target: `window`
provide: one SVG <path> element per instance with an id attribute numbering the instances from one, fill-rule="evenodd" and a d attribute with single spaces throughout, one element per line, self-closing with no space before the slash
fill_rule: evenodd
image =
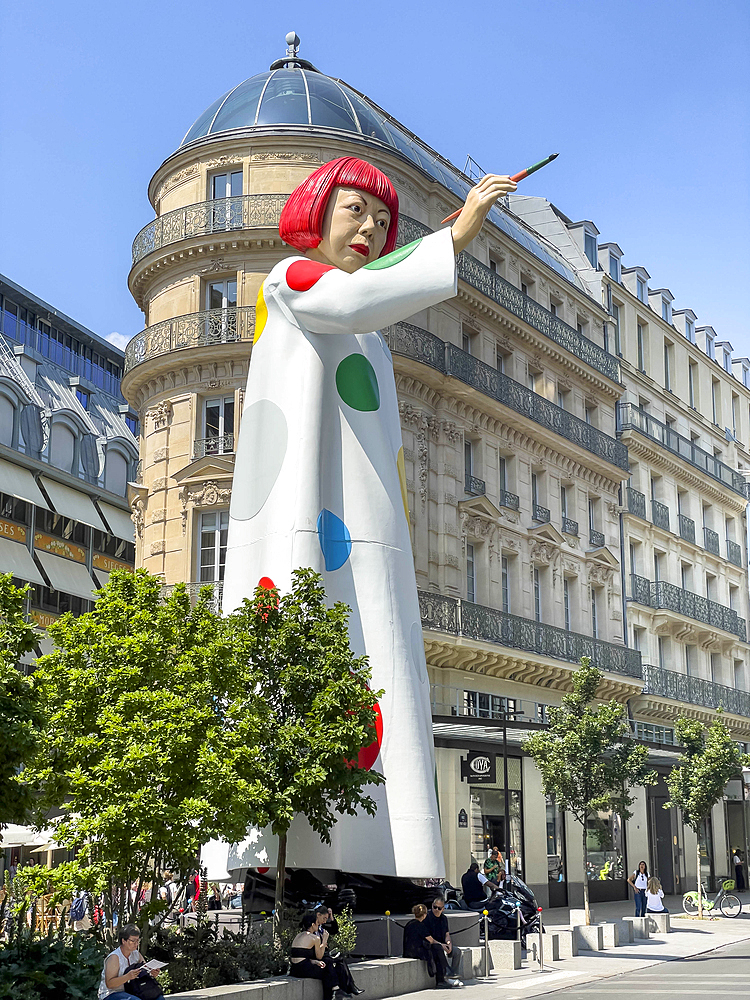
<path id="1" fill-rule="evenodd" d="M 203 455 L 211 455 L 229 453 L 234 452 L 234 396 L 230 396 L 204 400 L 204 428 Z"/>
<path id="2" fill-rule="evenodd" d="M 672 363 L 673 345 L 665 340 L 664 345 L 664 386 L 667 391 L 671 391 L 672 387 Z"/>
<path id="3" fill-rule="evenodd" d="M 644 333 L 643 325 L 639 323 L 637 325 L 637 359 L 638 367 L 641 372 L 645 372 L 645 356 Z"/>
<path id="4" fill-rule="evenodd" d="M 539 504 L 538 485 L 537 473 L 532 473 L 531 478 L 532 507 L 533 512 Z"/>
<path id="5" fill-rule="evenodd" d="M 509 565 L 508 558 L 503 556 L 501 560 L 501 578 L 502 600 L 502 611 L 509 614 L 511 609 L 510 592 Z"/>
<path id="6" fill-rule="evenodd" d="M 513 718 L 517 711 L 516 699 L 508 698 L 502 696 L 492 695 L 481 692 L 466 690 L 464 694 L 464 702 L 466 715 L 479 718 L 502 719 L 507 716 Z"/>
<path id="7" fill-rule="evenodd" d="M 644 630 L 641 628 L 633 626 L 633 648 L 637 651 L 641 652 L 643 648 L 643 636 Z"/>
<path id="8" fill-rule="evenodd" d="M 736 394 L 732 394 L 732 431 L 734 436 L 737 437 L 738 425 L 738 410 L 739 398 Z"/>
<path id="9" fill-rule="evenodd" d="M 139 433 L 139 419 L 134 415 L 130 413 L 125 415 L 125 423 L 128 428 L 135 437 L 138 437 Z"/>
<path id="10" fill-rule="evenodd" d="M 462 350 L 469 354 L 473 354 L 472 345 L 475 335 L 471 329 L 464 325 L 462 325 Z"/>
<path id="11" fill-rule="evenodd" d="M 592 634 L 593 638 L 599 638 L 599 630 L 597 614 L 597 592 L 595 588 L 591 586 L 591 612 Z"/>
<path id="12" fill-rule="evenodd" d="M 495 348 L 495 354 L 496 368 L 500 373 L 505 373 L 506 367 L 506 354 L 499 344 L 496 343 Z"/>
<path id="13" fill-rule="evenodd" d="M 617 282 L 621 281 L 620 272 L 621 263 L 619 258 L 610 252 L 609 259 L 609 272 L 611 277 Z"/>
<path id="14" fill-rule="evenodd" d="M 527 368 L 527 383 L 528 387 L 532 392 L 536 392 L 536 383 L 539 373 L 532 370 L 531 368 Z"/>
<path id="15" fill-rule="evenodd" d="M 229 518 L 228 510 L 214 513 L 202 513 L 201 518 L 200 551 L 200 581 L 209 583 L 222 581 L 224 576 Z"/>
<path id="16" fill-rule="evenodd" d="M 741 660 L 734 660 L 734 685 L 736 689 L 744 689 L 744 662 Z"/>
<path id="17" fill-rule="evenodd" d="M 210 177 L 210 200 L 219 202 L 211 207 L 212 217 L 212 227 L 214 231 L 220 229 L 238 229 L 243 227 L 243 209 L 241 197 L 243 190 L 243 175 L 241 169 L 236 171 L 219 173 Z M 233 201 L 224 201 L 230 198 L 237 199 Z"/>
<path id="18" fill-rule="evenodd" d="M 723 348 L 723 365 L 726 371 L 731 374 L 732 370 L 732 364 L 731 351 L 727 348 Z"/>
<path id="19" fill-rule="evenodd" d="M 708 330 L 706 332 L 705 345 L 706 343 L 706 353 L 711 360 L 715 360 L 714 335 Z"/>
<path id="20" fill-rule="evenodd" d="M 618 356 L 621 355 L 621 343 L 620 320 L 620 306 L 614 302 L 612 305 L 612 313 L 614 324 L 615 352 Z"/>
<path id="21" fill-rule="evenodd" d="M 688 368 L 688 377 L 689 403 L 690 407 L 694 409 L 696 408 L 696 395 L 695 391 L 696 381 L 696 374 L 697 364 L 690 361 Z"/>
<path id="22" fill-rule="evenodd" d="M 658 582 L 661 578 L 661 575 L 660 571 L 661 567 L 661 554 L 655 551 L 653 556 L 654 568 L 654 581 Z"/>
<path id="23" fill-rule="evenodd" d="M 637 277 L 636 281 L 637 297 L 641 302 L 646 303 L 646 294 L 647 288 L 645 280 L 641 277 Z"/>
<path id="24" fill-rule="evenodd" d="M 553 316 L 557 316 L 558 314 L 558 307 L 556 303 L 552 301 L 550 303 L 550 311 Z"/>
<path id="25" fill-rule="evenodd" d="M 743 363 L 742 366 L 742 384 L 746 387 L 750 387 L 750 366 Z"/>
<path id="26" fill-rule="evenodd" d="M 716 598 L 716 578 L 713 574 L 706 573 L 706 596 L 708 600 L 714 601 Z"/>
<path id="27" fill-rule="evenodd" d="M 596 500 L 592 498 L 589 498 L 588 508 L 589 514 L 589 527 L 592 532 L 597 530 L 596 525 Z"/>
<path id="28" fill-rule="evenodd" d="M 711 679 L 713 683 L 721 683 L 722 670 L 721 669 L 721 658 L 719 653 L 710 653 L 710 661 Z"/>
<path id="29" fill-rule="evenodd" d="M 542 621 L 541 591 L 539 570 L 534 567 L 533 574 L 534 598 L 534 607 L 535 619 L 538 623 Z"/>
<path id="30" fill-rule="evenodd" d="M 564 623 L 567 631 L 571 631 L 571 614 L 570 605 L 569 582 L 565 577 L 563 586 L 564 606 Z"/>
<path id="31" fill-rule="evenodd" d="M 688 563 L 681 563 L 681 585 L 683 590 L 692 591 L 692 565 Z"/>
<path id="32" fill-rule="evenodd" d="M 507 488 L 506 464 L 506 460 L 504 456 L 498 456 L 498 490 L 501 495 L 506 492 Z"/>
<path id="33" fill-rule="evenodd" d="M 561 500 L 561 514 L 563 519 L 568 517 L 568 487 L 562 485 L 560 494 Z"/>
<path id="34" fill-rule="evenodd" d="M 719 400 L 719 384 L 717 380 L 712 380 L 712 417 L 714 425 L 718 422 L 717 418 L 719 414 L 719 408 L 718 404 Z"/>
<path id="35" fill-rule="evenodd" d="M 584 239 L 584 253 L 592 267 L 596 270 L 598 263 L 598 251 L 596 238 L 591 232 L 585 232 Z"/>
<path id="36" fill-rule="evenodd" d="M 521 280 L 521 288 L 522 294 L 527 295 L 528 295 L 528 286 L 525 281 Z"/>
<path id="37" fill-rule="evenodd" d="M 76 397 L 86 411 L 89 409 L 90 394 L 86 391 L 76 386 L 75 393 Z"/>
<path id="38" fill-rule="evenodd" d="M 690 342 L 694 344 L 695 342 L 695 325 L 693 320 L 686 316 L 685 321 L 685 333 L 686 339 Z"/>
<path id="39" fill-rule="evenodd" d="M 671 303 L 666 299 L 662 298 L 662 317 L 664 321 L 671 324 L 672 320 L 672 310 Z"/>
<path id="40" fill-rule="evenodd" d="M 657 646 L 658 650 L 658 662 L 660 668 L 665 669 L 667 661 L 667 640 L 662 636 L 658 636 Z"/>
<path id="41" fill-rule="evenodd" d="M 561 409 L 566 410 L 568 409 L 569 390 L 563 390 L 558 388 L 557 397 L 557 404 Z"/>
<path id="42" fill-rule="evenodd" d="M 465 477 L 470 477 L 473 473 L 473 455 L 472 442 L 465 440 L 464 447 L 465 471 Z"/>
<path id="43" fill-rule="evenodd" d="M 466 550 L 466 565 L 467 587 L 467 601 L 474 603 L 476 595 L 476 590 L 474 546 L 467 543 Z"/>
<path id="44" fill-rule="evenodd" d="M 237 281 L 235 277 L 221 280 L 209 282 L 207 285 L 206 302 L 206 308 L 210 310 L 220 309 L 224 310 L 237 306 Z M 226 323 L 226 318 L 221 320 Z"/>
<path id="45" fill-rule="evenodd" d="M 497 262 L 490 256 L 489 263 L 489 268 L 493 273 L 497 273 L 498 269 Z"/>
<path id="46" fill-rule="evenodd" d="M 631 541 L 629 546 L 630 564 L 630 572 L 634 575 L 638 575 L 638 559 L 637 554 L 639 546 L 637 546 Z"/>

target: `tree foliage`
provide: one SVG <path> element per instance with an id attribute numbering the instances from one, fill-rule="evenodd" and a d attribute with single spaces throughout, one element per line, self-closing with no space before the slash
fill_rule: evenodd
<path id="1" fill-rule="evenodd" d="M 584 871 L 583 878 L 586 921 L 590 922 L 587 870 L 587 822 L 601 811 L 613 810 L 624 820 L 632 815 L 630 808 L 634 800 L 631 790 L 633 786 L 653 783 L 657 778 L 647 767 L 647 748 L 632 740 L 623 705 L 614 700 L 600 705 L 593 705 L 603 674 L 584 656 L 580 666 L 572 676 L 573 691 L 563 697 L 561 707 L 549 709 L 550 729 L 535 733 L 523 745 L 533 758 L 541 774 L 544 794 L 554 795 L 558 809 L 570 812 L 582 826 Z"/>
<path id="2" fill-rule="evenodd" d="M 727 781 L 739 773 L 744 766 L 750 766 L 750 755 L 744 754 L 733 740 L 719 708 L 717 715 L 707 727 L 697 720 L 682 717 L 677 720 L 675 728 L 677 740 L 684 748 L 678 762 L 672 769 L 666 779 L 671 798 L 664 808 L 680 808 L 684 822 L 696 833 L 698 841 L 702 822 L 708 818 L 714 805 L 722 798 Z M 697 868 L 699 903 L 699 917 L 702 917 L 702 896 L 700 882 L 700 841 L 697 850 Z"/>
<path id="3" fill-rule="evenodd" d="M 13 586 L 11 574 L 0 574 L 0 838 L 3 826 L 10 822 L 23 823 L 27 820 L 32 801 L 32 788 L 23 767 L 36 750 L 43 722 L 38 695 L 33 678 L 25 676 L 17 667 L 22 656 L 36 647 L 37 635 L 35 627 L 25 620 L 24 607 L 28 586 L 20 588 Z"/>

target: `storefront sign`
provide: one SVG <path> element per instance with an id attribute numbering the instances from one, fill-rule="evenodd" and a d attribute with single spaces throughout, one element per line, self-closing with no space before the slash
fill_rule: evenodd
<path id="1" fill-rule="evenodd" d="M 468 753 L 467 757 L 461 759 L 461 778 L 471 784 L 487 783 L 493 785 L 496 781 L 496 759 L 494 753 L 482 751 L 473 751 Z"/>
<path id="2" fill-rule="evenodd" d="M 134 568 L 132 564 L 121 560 L 116 559 L 101 553 L 94 553 L 92 560 L 93 568 L 101 570 L 109 573 L 115 570 L 120 569 L 133 572 Z"/>
<path id="3" fill-rule="evenodd" d="M 465 809 L 461 809 L 458 814 L 458 828 L 468 828 L 468 817 L 467 813 Z"/>
<path id="4" fill-rule="evenodd" d="M 32 608 L 29 613 L 30 618 L 41 628 L 46 628 L 54 622 L 60 616 L 48 613 Z"/>
<path id="5" fill-rule="evenodd" d="M 26 527 L 4 519 L 0 519 L 0 535 L 7 538 L 25 543 L 27 531 Z"/>
<path id="6" fill-rule="evenodd" d="M 78 545 L 37 531 L 34 536 L 34 547 L 77 562 L 86 564 L 86 553 L 85 549 Z"/>

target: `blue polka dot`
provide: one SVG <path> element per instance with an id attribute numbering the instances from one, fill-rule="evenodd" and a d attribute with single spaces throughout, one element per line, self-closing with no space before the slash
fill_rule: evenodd
<path id="1" fill-rule="evenodd" d="M 330 511 L 324 508 L 317 519 L 317 528 L 321 549 L 324 556 L 326 571 L 333 571 L 342 567 L 350 556 L 352 546 L 350 533 L 343 521 Z"/>

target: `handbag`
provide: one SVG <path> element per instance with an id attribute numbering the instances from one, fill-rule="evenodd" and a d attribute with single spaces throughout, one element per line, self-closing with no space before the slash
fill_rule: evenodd
<path id="1" fill-rule="evenodd" d="M 124 984 L 123 988 L 125 992 L 142 1000 L 158 1000 L 165 995 L 157 980 L 144 970 L 138 977 Z M 138 968 L 142 963 L 129 966 L 125 971 L 128 972 Z"/>

